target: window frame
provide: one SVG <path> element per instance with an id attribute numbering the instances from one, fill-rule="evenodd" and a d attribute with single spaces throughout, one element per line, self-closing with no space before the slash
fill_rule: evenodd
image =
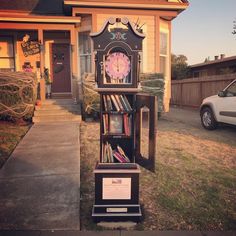
<path id="1" fill-rule="evenodd" d="M 160 37 L 159 54 L 159 69 L 161 74 L 162 72 L 164 76 L 167 77 L 168 75 L 168 68 L 169 52 L 170 48 L 169 47 L 169 30 L 162 28 L 160 28 Z M 166 53 L 164 54 L 160 51 L 162 51 L 161 44 L 161 35 L 164 34 L 166 35 Z M 165 66 L 164 71 L 161 71 L 161 58 L 163 58 L 165 62 Z"/>
<path id="2" fill-rule="evenodd" d="M 92 42 L 90 36 L 89 37 L 90 31 L 85 31 L 83 32 L 79 32 L 79 48 L 80 66 L 81 70 L 82 68 L 82 61 L 85 62 L 85 66 L 84 67 L 86 70 L 84 72 L 80 71 L 80 75 L 83 76 L 83 73 L 92 73 Z M 83 35 L 85 35 L 88 37 L 85 39 L 89 41 L 87 42 L 89 46 L 87 49 L 84 44 L 85 40 L 84 41 Z M 90 64 L 86 63 L 89 61 L 90 61 Z M 81 45 L 83 45 L 83 48 L 81 48 Z M 83 59 L 85 60 L 82 60 Z"/>
<path id="3" fill-rule="evenodd" d="M 1 53 L 0 55 L 0 59 L 6 59 L 13 60 L 13 67 L 7 68 L 1 68 L 0 66 L 0 71 L 16 71 L 16 60 L 15 49 L 15 45 L 14 36 L 12 35 L 1 35 L 1 38 L 11 39 L 12 47 L 12 55 L 14 56 L 5 57 L 7 56 L 1 56 Z"/>

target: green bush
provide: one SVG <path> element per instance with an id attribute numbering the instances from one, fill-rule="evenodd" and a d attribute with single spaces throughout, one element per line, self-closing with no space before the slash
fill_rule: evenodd
<path id="1" fill-rule="evenodd" d="M 141 74 L 140 76 L 140 80 L 141 84 L 142 92 L 152 95 L 157 96 L 158 100 L 158 113 L 160 114 L 163 110 L 163 105 L 164 89 L 165 83 L 163 74 L 158 73 L 154 73 L 152 74 Z"/>

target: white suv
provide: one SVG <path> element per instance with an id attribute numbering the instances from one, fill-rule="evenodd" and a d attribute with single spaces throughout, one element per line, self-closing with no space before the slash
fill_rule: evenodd
<path id="1" fill-rule="evenodd" d="M 216 128 L 219 122 L 220 123 L 225 123 L 229 124 L 236 125 L 236 80 L 235 80 L 229 84 L 224 90 L 219 92 L 218 95 L 211 96 L 204 99 L 201 105 L 200 111 L 201 121 L 202 124 L 205 129 L 212 130 Z"/>

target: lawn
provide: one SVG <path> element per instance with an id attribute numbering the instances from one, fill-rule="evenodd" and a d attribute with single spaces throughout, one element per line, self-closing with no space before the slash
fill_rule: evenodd
<path id="1" fill-rule="evenodd" d="M 169 120 L 161 120 L 158 125 L 158 138 L 157 143 L 158 151 L 156 161 L 156 168 L 155 173 L 153 173 L 141 168 L 140 183 L 140 201 L 143 208 L 144 218 L 134 229 L 138 230 L 236 230 L 236 144 L 235 140 L 228 141 L 221 138 L 221 134 L 206 131 L 202 131 L 195 127 L 187 127 L 186 124 L 173 122 Z M 100 229 L 92 222 L 91 215 L 91 211 L 94 199 L 94 177 L 93 172 L 96 162 L 99 158 L 99 123 L 82 123 L 81 128 L 81 194 L 82 198 L 81 205 L 81 226 L 82 230 L 89 230 Z"/>
<path id="2" fill-rule="evenodd" d="M 29 130 L 30 126 L 31 125 L 26 124 L 22 125 L 16 124 L 10 122 L 0 121 L 0 169 L 9 157 L 12 152 L 18 143 L 27 132 Z"/>

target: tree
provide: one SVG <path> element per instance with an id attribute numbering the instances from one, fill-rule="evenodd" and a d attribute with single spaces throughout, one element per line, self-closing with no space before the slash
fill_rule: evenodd
<path id="1" fill-rule="evenodd" d="M 236 20 L 232 23 L 234 23 L 233 27 L 233 31 L 232 34 L 236 34 Z"/>
<path id="2" fill-rule="evenodd" d="M 171 74 L 172 80 L 178 80 L 187 78 L 187 77 L 189 70 L 187 61 L 187 57 L 184 55 L 178 55 L 172 54 L 171 57 Z"/>

